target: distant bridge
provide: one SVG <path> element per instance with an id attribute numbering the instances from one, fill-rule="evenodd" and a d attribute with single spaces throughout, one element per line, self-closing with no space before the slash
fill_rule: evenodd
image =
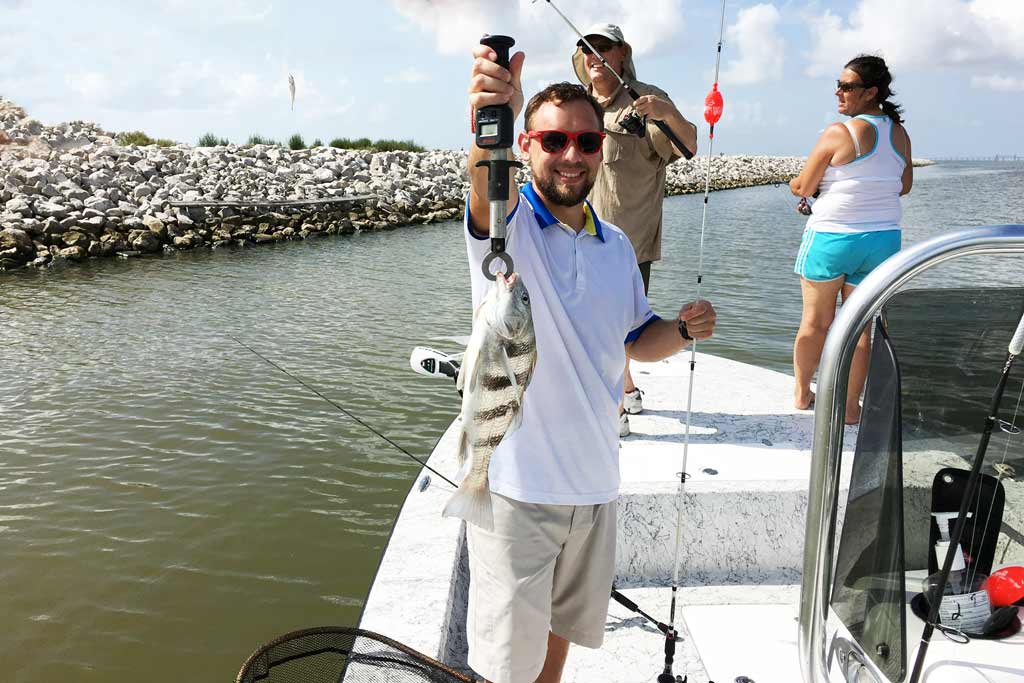
<path id="1" fill-rule="evenodd" d="M 945 157 L 939 156 L 928 156 L 928 158 L 934 161 L 994 161 L 998 162 L 1007 161 L 1024 161 L 1024 154 L 1001 154 L 992 156 L 949 156 Z"/>

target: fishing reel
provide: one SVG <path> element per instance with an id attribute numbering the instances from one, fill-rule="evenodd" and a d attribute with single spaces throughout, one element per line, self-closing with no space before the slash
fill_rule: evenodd
<path id="1" fill-rule="evenodd" d="M 641 115 L 636 110 L 631 108 L 631 111 L 619 121 L 619 125 L 629 133 L 642 138 L 646 133 L 646 117 Z"/>

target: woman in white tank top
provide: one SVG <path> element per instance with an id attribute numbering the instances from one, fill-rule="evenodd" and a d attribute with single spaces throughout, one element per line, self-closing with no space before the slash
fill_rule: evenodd
<path id="1" fill-rule="evenodd" d="M 890 100 L 892 78 L 882 58 L 863 54 L 847 63 L 837 83 L 838 112 L 852 118 L 842 124 L 833 124 L 826 129 L 811 152 L 800 175 L 789 183 L 793 194 L 802 198 L 798 210 L 808 214 L 807 196 L 818 196 L 806 227 L 794 270 L 801 278 L 803 313 L 794 346 L 795 408 L 809 410 L 815 398 L 809 386 L 817 368 L 827 332 L 835 316 L 838 295 L 845 300 L 872 269 L 900 249 L 901 196 L 910 192 L 913 178 L 910 140 L 900 118 L 901 107 Z M 851 368 L 845 415 L 846 424 L 858 424 L 861 412 L 859 398 L 866 377 L 871 341 L 867 329 L 859 340 Z"/>

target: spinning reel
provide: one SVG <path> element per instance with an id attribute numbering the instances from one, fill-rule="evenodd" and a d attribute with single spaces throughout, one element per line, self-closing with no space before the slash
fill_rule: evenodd
<path id="1" fill-rule="evenodd" d="M 641 115 L 636 110 L 631 108 L 631 111 L 619 121 L 619 125 L 631 134 L 643 138 L 646 133 L 646 117 Z"/>

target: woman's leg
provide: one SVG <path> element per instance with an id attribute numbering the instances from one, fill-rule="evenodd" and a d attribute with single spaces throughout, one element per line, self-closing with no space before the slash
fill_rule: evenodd
<path id="1" fill-rule="evenodd" d="M 864 331 L 858 340 L 851 366 L 848 387 L 845 414 L 845 423 L 850 425 L 859 423 L 861 414 L 859 399 L 865 383 L 868 370 L 870 355 L 870 324 Z M 854 285 L 844 284 L 842 290 L 842 297 L 844 304 L 855 289 Z"/>
<path id="2" fill-rule="evenodd" d="M 803 303 L 802 317 L 794 345 L 793 359 L 796 382 L 794 393 L 794 404 L 797 409 L 802 410 L 809 408 L 814 398 L 810 385 L 819 362 L 827 332 L 835 316 L 837 297 L 845 281 L 844 276 L 833 280 L 821 282 L 801 278 L 801 287 Z"/>

